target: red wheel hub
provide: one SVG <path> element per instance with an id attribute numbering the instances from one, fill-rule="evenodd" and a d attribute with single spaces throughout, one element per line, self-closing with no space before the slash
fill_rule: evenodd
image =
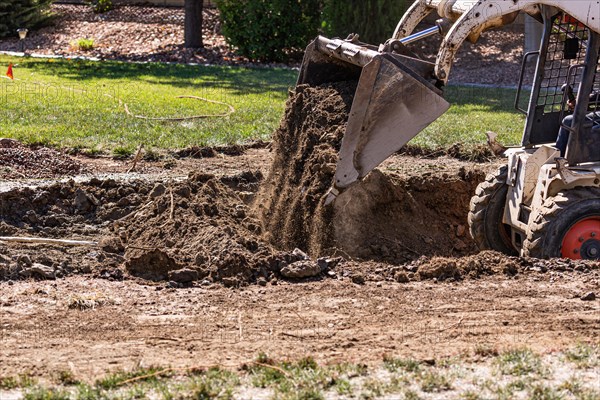
<path id="1" fill-rule="evenodd" d="M 573 259 L 600 259 L 600 217 L 591 217 L 582 220 L 573 225 L 566 234 L 562 244 L 562 257 Z"/>

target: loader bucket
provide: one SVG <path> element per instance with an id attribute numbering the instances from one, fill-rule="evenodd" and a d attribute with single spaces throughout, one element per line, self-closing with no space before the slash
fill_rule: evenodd
<path id="1" fill-rule="evenodd" d="M 307 49 L 298 82 L 316 85 L 325 83 L 360 78 L 353 101 L 336 168 L 335 181 L 328 200 L 330 203 L 338 193 L 366 175 L 391 155 L 397 151 L 420 132 L 447 111 L 450 105 L 442 96 L 442 92 L 426 79 L 433 77 L 433 64 L 415 58 L 389 53 L 380 53 L 368 45 L 318 37 Z"/>

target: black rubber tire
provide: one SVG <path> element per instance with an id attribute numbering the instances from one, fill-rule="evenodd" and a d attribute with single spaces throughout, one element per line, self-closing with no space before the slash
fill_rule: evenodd
<path id="1" fill-rule="evenodd" d="M 468 220 L 471 237 L 473 238 L 480 250 L 495 250 L 510 255 L 518 255 L 518 252 L 512 244 L 510 232 L 511 228 L 507 225 L 502 223 L 508 189 L 508 185 L 506 184 L 508 173 L 508 166 L 504 165 L 494 173 L 490 174 L 486 177 L 485 181 L 478 185 L 475 196 L 473 196 L 470 202 L 470 210 L 468 216 Z"/>
<path id="2" fill-rule="evenodd" d="M 528 257 L 543 258 L 557 258 L 562 256 L 562 245 L 566 234 L 576 223 L 585 218 L 600 216 L 600 187 L 586 187 L 573 189 L 562 192 L 551 198 L 547 199 L 543 205 L 533 217 L 529 227 L 527 237 L 523 244 L 523 255 Z"/>

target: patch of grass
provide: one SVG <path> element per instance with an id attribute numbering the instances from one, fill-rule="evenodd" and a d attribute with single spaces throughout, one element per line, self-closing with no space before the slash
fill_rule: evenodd
<path id="1" fill-rule="evenodd" d="M 27 388 L 35 386 L 37 384 L 37 380 L 29 374 L 24 373 L 17 376 L 12 376 L 0 377 L 0 389 L 10 390 L 17 388 Z"/>
<path id="2" fill-rule="evenodd" d="M 496 347 L 484 344 L 480 344 L 475 347 L 473 351 L 474 355 L 481 357 L 495 357 L 499 355 L 499 353 Z"/>
<path id="3" fill-rule="evenodd" d="M 147 368 L 141 368 L 128 372 L 120 370 L 109 374 L 95 382 L 95 385 L 99 388 L 106 390 L 116 389 L 122 385 L 126 381 L 136 378 L 141 378 L 135 381 L 137 382 L 154 382 L 159 378 L 155 374 L 163 369 L 152 367 Z M 169 374 L 161 375 L 163 377 Z"/>
<path id="4" fill-rule="evenodd" d="M 550 387 L 544 385 L 538 384 L 533 387 L 529 392 L 528 399 L 533 400 L 561 400 L 564 398 L 561 393 Z"/>
<path id="5" fill-rule="evenodd" d="M 84 383 L 80 383 L 76 388 L 76 400 L 91 400 L 102 399 L 106 397 L 103 390 L 97 387 L 93 387 L 89 385 Z"/>
<path id="6" fill-rule="evenodd" d="M 291 399 L 318 399 L 323 398 L 322 392 L 333 388 L 340 389 L 336 384 L 340 378 L 345 379 L 350 375 L 356 376 L 363 373 L 365 367 L 361 366 L 352 367 L 348 364 L 334 367 L 321 367 L 310 357 L 294 362 L 285 362 L 277 363 L 262 354 L 258 359 L 257 363 L 246 367 L 252 383 L 255 387 L 274 389 L 275 398 L 284 400 Z M 341 383 L 342 390 L 348 386 Z"/>
<path id="7" fill-rule="evenodd" d="M 521 376 L 533 374 L 540 375 L 544 375 L 545 371 L 541 358 L 530 350 L 528 349 L 518 349 L 514 350 L 510 350 L 499 355 L 494 361 L 494 363 L 500 372 L 502 374 L 506 375 Z"/>
<path id="8" fill-rule="evenodd" d="M 69 392 L 63 390 L 51 388 L 47 388 L 39 386 L 34 387 L 30 388 L 25 392 L 23 396 L 24 400 L 69 400 L 70 396 Z"/>
<path id="9" fill-rule="evenodd" d="M 446 374 L 434 371 L 427 371 L 421 374 L 420 381 L 421 379 L 420 385 L 421 389 L 425 392 L 440 392 L 450 390 L 452 389 L 452 385 Z"/>
<path id="10" fill-rule="evenodd" d="M 421 399 L 417 393 L 411 390 L 406 390 L 404 393 L 404 400 L 419 400 Z"/>
<path id="11" fill-rule="evenodd" d="M 445 95 L 451 106 L 450 110 L 413 139 L 411 143 L 427 148 L 446 148 L 456 143 L 467 145 L 485 144 L 487 139 L 485 135 L 486 131 L 493 131 L 499 133 L 498 142 L 508 145 L 516 145 L 520 143 L 524 125 L 524 116 L 513 109 L 516 91 L 509 89 L 488 88 L 457 86 L 451 86 L 445 89 Z"/>
<path id="12" fill-rule="evenodd" d="M 107 61 L 95 62 L 80 60 L 52 60 L 0 56 L 0 65 L 14 64 L 15 81 L 0 79 L 0 130 L 3 135 L 29 144 L 44 143 L 58 147 L 89 149 L 102 149 L 108 152 L 121 148 L 130 154 L 142 143 L 146 148 L 169 149 L 242 143 L 251 140 L 268 140 L 282 117 L 289 87 L 294 85 L 298 72 L 285 69 L 259 69 L 157 64 L 138 64 Z M 500 142 L 513 145 L 520 143 L 524 120 L 512 107 L 515 91 L 491 88 L 452 87 L 445 90 L 452 108 L 410 142 L 415 145 L 430 149 L 447 148 L 456 143 L 473 148 L 486 143 L 485 131 L 492 130 L 498 132 Z M 176 97 L 191 95 L 232 105 L 237 111 L 228 117 L 166 121 L 134 118 L 125 114 L 124 103 L 132 114 L 158 118 L 222 114 L 229 109 L 226 105 Z"/>
<path id="13" fill-rule="evenodd" d="M 4 377 L 0 378 L 0 389 L 10 390 L 19 387 L 19 382 L 16 377 L 12 376 L 7 376 L 9 377 Z"/>
<path id="14" fill-rule="evenodd" d="M 387 391 L 386 384 L 380 380 L 371 378 L 365 381 L 363 385 L 363 390 L 360 395 L 361 399 L 374 399 L 383 396 Z"/>
<path id="15" fill-rule="evenodd" d="M 0 56 L 0 65 L 14 64 L 15 81 L 0 78 L 0 130 L 4 136 L 16 139 L 28 144 L 45 143 L 58 147 L 89 149 L 102 149 L 109 153 L 120 147 L 132 153 L 142 143 L 145 148 L 172 149 L 190 147 L 235 144 L 258 139 L 268 140 L 282 116 L 289 89 L 295 82 L 298 72 L 286 69 L 260 69 L 154 64 L 137 64 L 107 61 L 95 62 L 80 60 L 51 60 Z M 190 95 L 232 105 L 237 111 L 228 117 L 193 119 L 182 121 L 162 121 L 134 118 L 125 114 L 124 103 L 132 114 L 150 117 L 182 117 L 223 114 L 229 110 L 227 105 L 177 97 Z"/>
<path id="16" fill-rule="evenodd" d="M 569 350 L 565 351 L 565 358 L 569 361 L 575 364 L 579 368 L 583 369 L 587 369 L 596 367 L 600 366 L 600 346 L 596 345 L 584 344 L 582 343 Z"/>
<path id="17" fill-rule="evenodd" d="M 416 360 L 408 358 L 396 358 L 384 357 L 384 366 L 388 371 L 393 372 L 403 371 L 410 372 L 420 372 L 420 362 Z"/>
<path id="18" fill-rule="evenodd" d="M 459 399 L 464 400 L 479 400 L 483 398 L 477 392 L 473 391 L 466 391 L 462 393 L 461 393 L 459 397 Z"/>
<path id="19" fill-rule="evenodd" d="M 127 147 L 123 146 L 119 146 L 119 147 L 114 148 L 112 152 L 113 157 L 117 159 L 124 159 L 129 157 L 133 154 L 134 150 L 135 149 L 131 146 L 127 146 Z"/>
<path id="20" fill-rule="evenodd" d="M 73 50 L 80 51 L 88 51 L 93 49 L 94 47 L 94 39 L 92 38 L 80 38 L 70 42 L 70 45 Z"/>
<path id="21" fill-rule="evenodd" d="M 225 400 L 233 399 L 233 394 L 235 389 L 239 384 L 239 377 L 235 374 L 231 372 L 217 368 L 212 368 L 205 372 L 193 377 L 190 386 L 193 399 L 204 400 L 214 399 Z"/>
<path id="22" fill-rule="evenodd" d="M 353 387 L 351 383 L 346 379 L 341 379 L 335 380 L 334 386 L 336 390 L 336 392 L 340 395 L 349 395 L 353 393 Z"/>
<path id="23" fill-rule="evenodd" d="M 56 375 L 56 381 L 61 384 L 64 385 L 75 385 L 79 383 L 79 380 L 75 378 L 74 374 L 69 370 L 61 370 L 63 371 L 59 371 Z"/>

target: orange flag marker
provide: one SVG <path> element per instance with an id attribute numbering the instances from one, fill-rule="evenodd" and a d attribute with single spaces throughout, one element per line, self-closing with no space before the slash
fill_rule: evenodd
<path id="1" fill-rule="evenodd" d="M 9 64 L 8 69 L 6 73 L 6 76 L 13 80 L 14 80 L 13 71 L 13 65 L 11 64 Z"/>

